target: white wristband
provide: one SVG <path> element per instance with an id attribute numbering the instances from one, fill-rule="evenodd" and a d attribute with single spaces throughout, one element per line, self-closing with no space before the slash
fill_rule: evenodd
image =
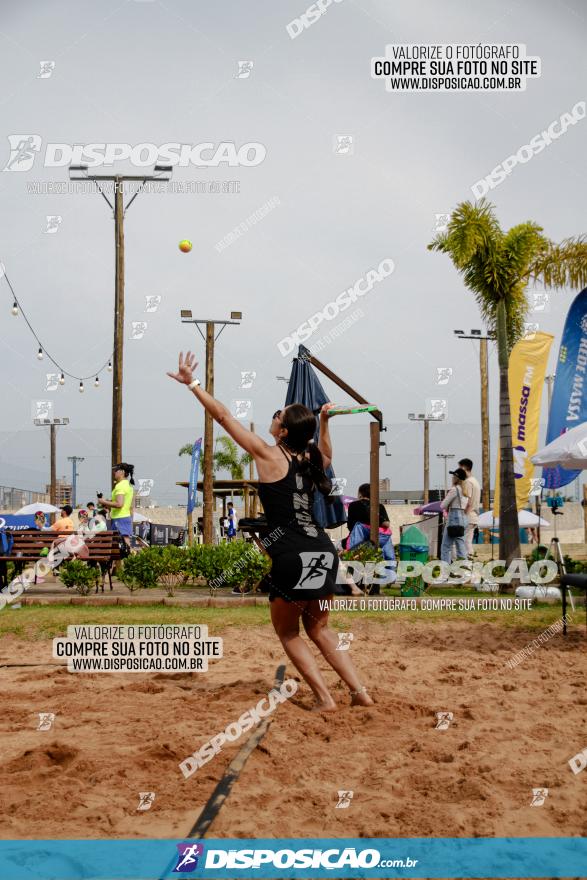
<path id="1" fill-rule="evenodd" d="M 188 389 L 192 390 L 196 387 L 201 385 L 200 379 L 196 378 L 188 385 Z"/>

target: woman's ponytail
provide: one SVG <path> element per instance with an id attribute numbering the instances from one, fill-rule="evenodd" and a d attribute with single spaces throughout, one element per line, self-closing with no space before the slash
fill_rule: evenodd
<path id="1" fill-rule="evenodd" d="M 134 486 L 135 485 L 134 476 L 134 465 L 122 462 L 117 466 L 117 469 L 121 469 L 124 473 L 130 484 Z"/>
<path id="2" fill-rule="evenodd" d="M 324 495 L 327 502 L 332 503 L 334 499 L 331 494 L 332 490 L 332 481 L 325 473 L 322 454 L 313 439 L 308 444 L 307 450 L 309 457 L 303 457 L 299 470 L 306 473 L 320 492 Z"/>
<path id="3" fill-rule="evenodd" d="M 299 404 L 289 404 L 282 413 L 281 423 L 288 431 L 287 438 L 281 441 L 291 452 L 303 456 L 299 463 L 300 471 L 308 476 L 314 485 L 326 498 L 329 503 L 333 501 L 331 480 L 325 475 L 323 457 L 313 438 L 316 431 L 317 423 L 316 415 L 306 406 Z"/>

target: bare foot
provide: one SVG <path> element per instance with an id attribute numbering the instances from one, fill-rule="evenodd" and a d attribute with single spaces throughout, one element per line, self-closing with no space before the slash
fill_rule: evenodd
<path id="1" fill-rule="evenodd" d="M 312 707 L 311 712 L 332 712 L 337 710 L 337 705 L 333 699 L 326 701 L 319 701 Z"/>
<path id="2" fill-rule="evenodd" d="M 364 592 L 358 588 L 355 584 L 351 584 L 351 595 L 354 596 L 363 596 Z"/>
<path id="3" fill-rule="evenodd" d="M 351 706 L 374 706 L 374 701 L 368 694 L 365 687 L 360 691 L 352 693 Z"/>

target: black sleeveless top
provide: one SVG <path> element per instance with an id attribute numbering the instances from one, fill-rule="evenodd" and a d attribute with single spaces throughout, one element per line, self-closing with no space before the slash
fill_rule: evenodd
<path id="1" fill-rule="evenodd" d="M 272 560 L 271 578 L 273 585 L 270 595 L 270 601 L 278 596 L 289 601 L 324 597 L 333 593 L 338 567 L 338 557 L 334 545 L 324 530 L 313 518 L 314 484 L 310 477 L 303 472 L 299 461 L 285 452 L 280 444 L 280 449 L 289 463 L 288 471 L 282 479 L 267 483 L 259 482 L 258 487 L 259 496 L 267 519 L 269 534 L 264 543 L 268 554 Z"/>

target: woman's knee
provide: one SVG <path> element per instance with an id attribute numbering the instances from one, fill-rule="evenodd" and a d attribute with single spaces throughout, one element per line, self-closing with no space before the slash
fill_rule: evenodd
<path id="1" fill-rule="evenodd" d="M 273 619 L 273 625 L 276 633 L 282 642 L 290 640 L 299 636 L 299 621 L 290 621 L 275 619 Z"/>
<path id="2" fill-rule="evenodd" d="M 283 646 L 287 646 L 291 642 L 300 637 L 299 630 L 285 629 L 287 630 L 276 630 L 277 634 Z"/>
<path id="3" fill-rule="evenodd" d="M 328 629 L 326 621 L 317 621 L 313 620 L 307 621 L 303 621 L 305 631 L 310 639 L 314 642 L 318 642 L 324 636 Z"/>

